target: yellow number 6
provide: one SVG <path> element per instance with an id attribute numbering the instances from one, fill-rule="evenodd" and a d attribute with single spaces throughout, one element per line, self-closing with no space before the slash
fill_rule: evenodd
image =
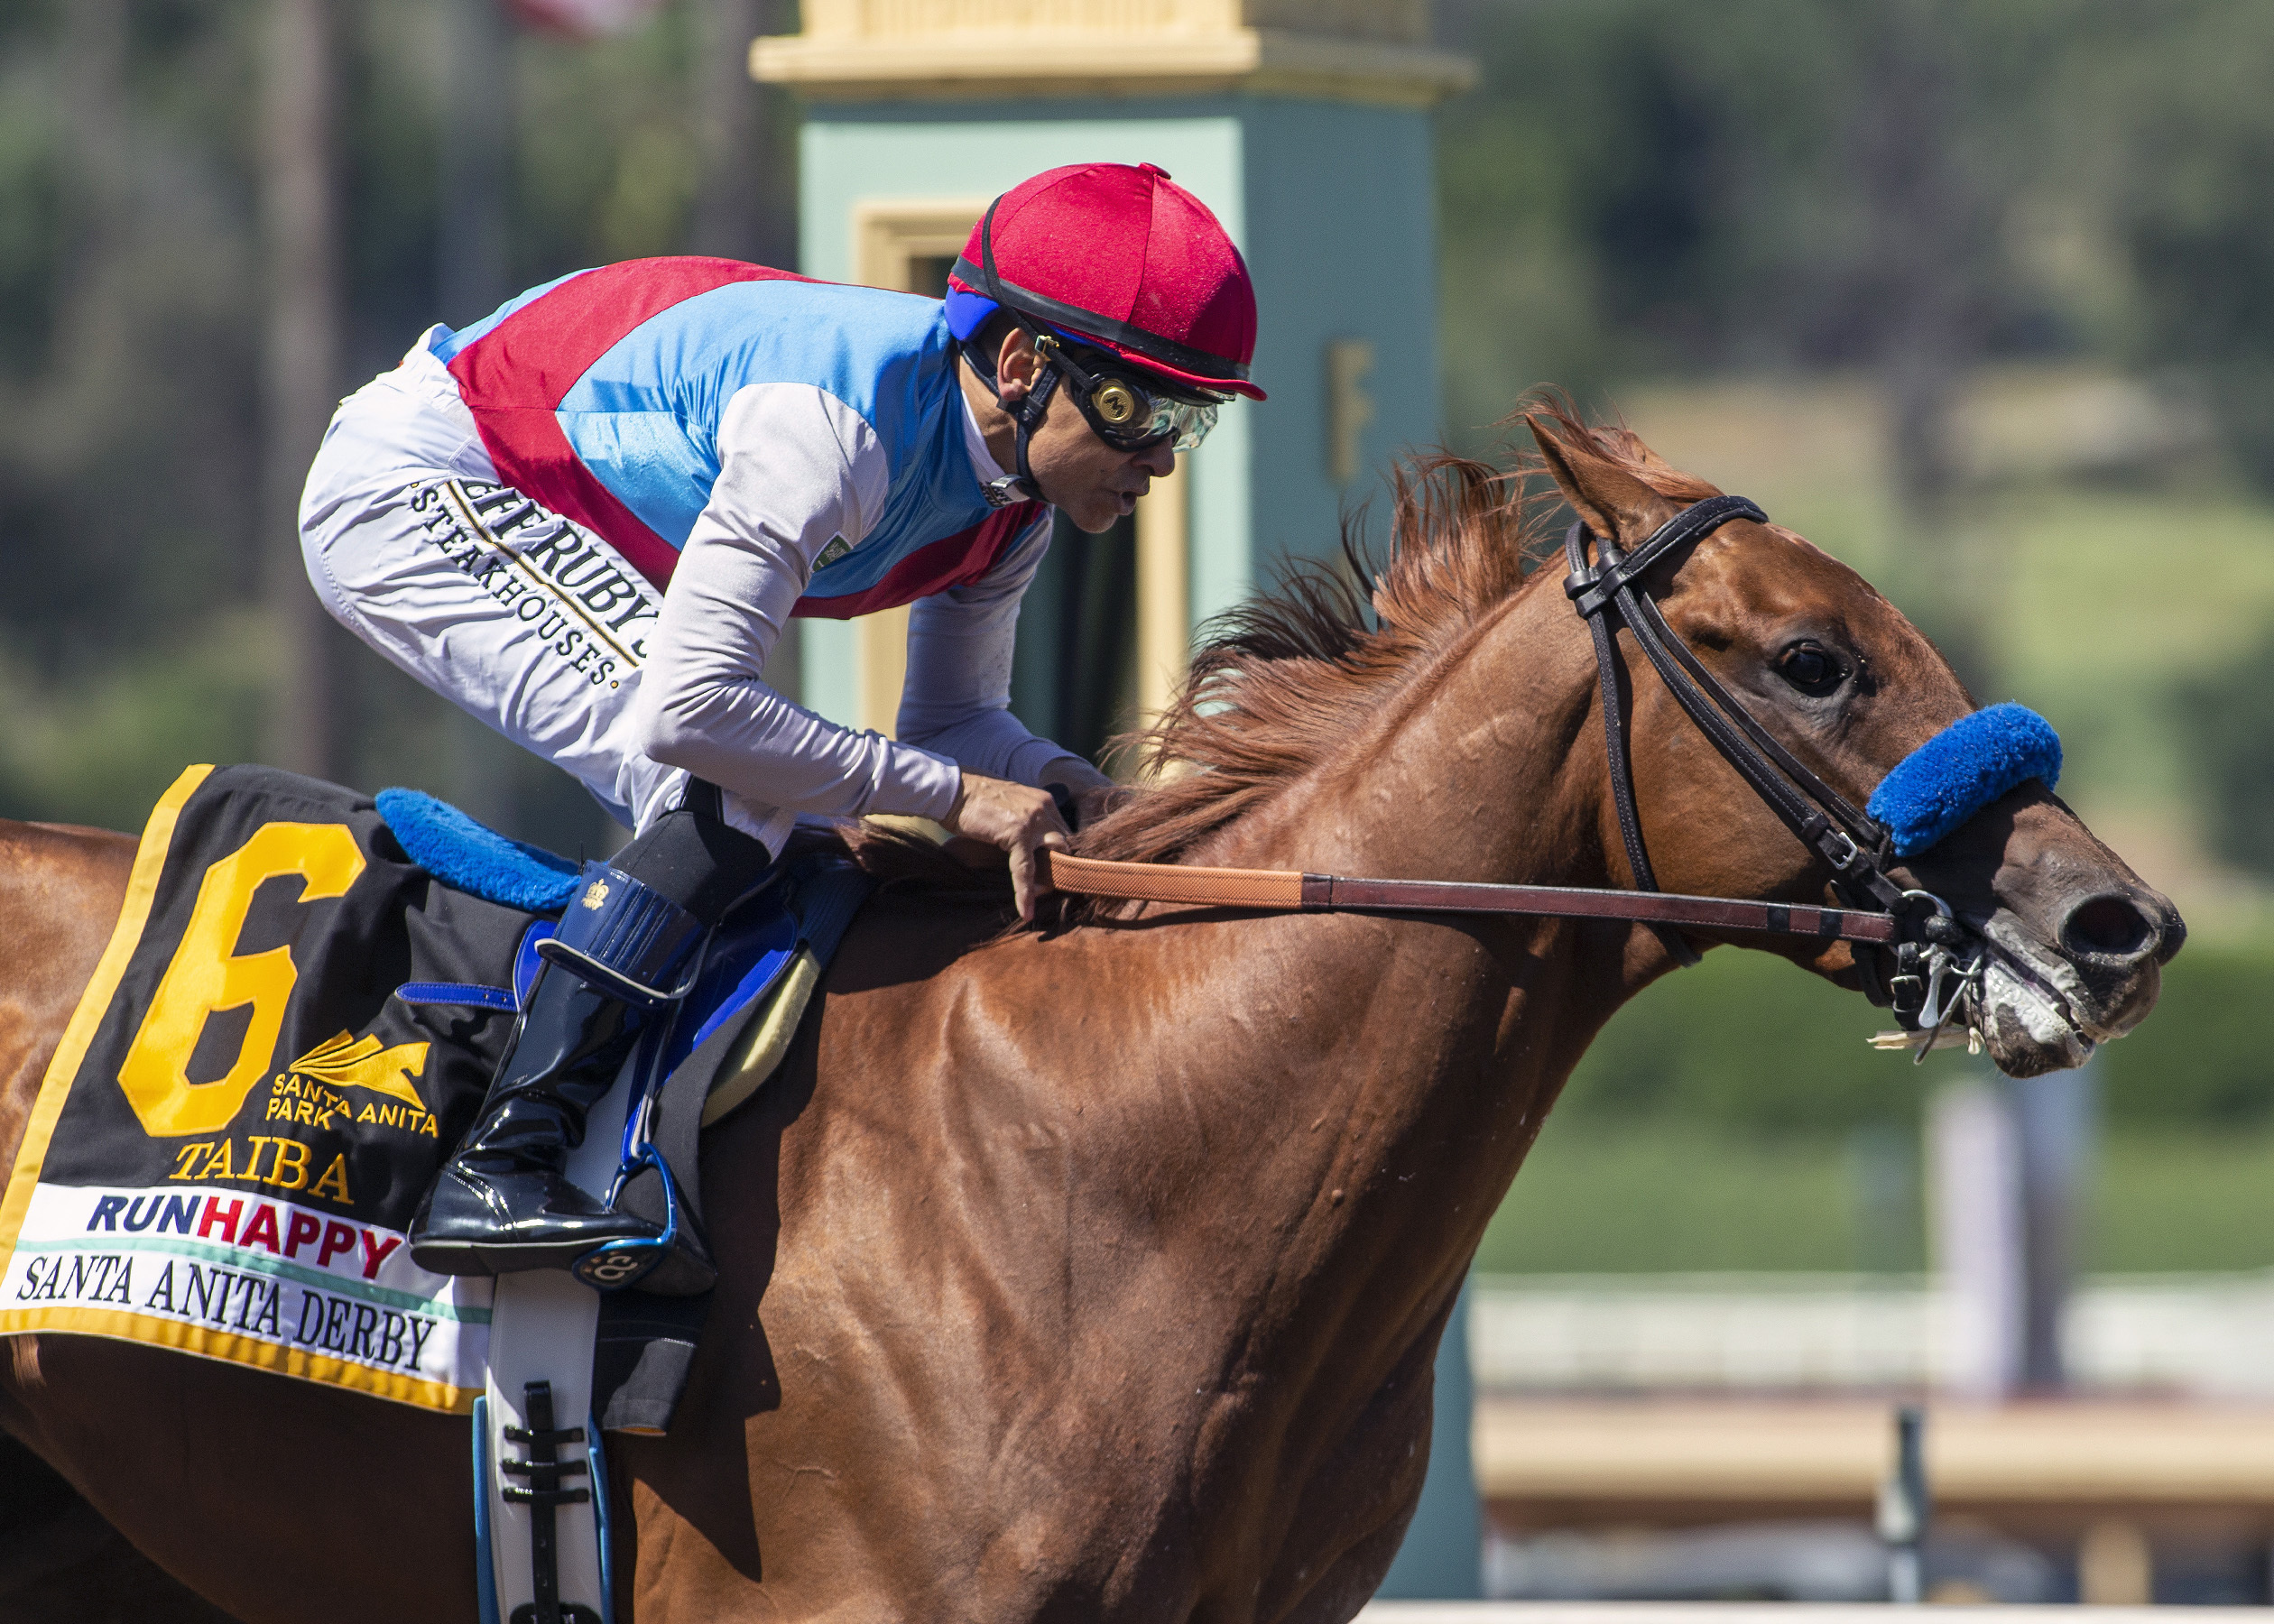
<path id="1" fill-rule="evenodd" d="M 350 829 L 344 825 L 277 822 L 263 826 L 238 851 L 208 867 L 190 922 L 119 1073 L 119 1084 L 146 1133 L 156 1138 L 217 1132 L 235 1118 L 255 1083 L 267 1072 L 297 974 L 287 946 L 240 957 L 233 953 L 255 892 L 265 881 L 297 874 L 302 879 L 300 902 L 341 896 L 366 865 Z M 254 1010 L 236 1061 L 223 1078 L 204 1084 L 191 1083 L 185 1069 L 209 1015 L 249 1004 Z"/>

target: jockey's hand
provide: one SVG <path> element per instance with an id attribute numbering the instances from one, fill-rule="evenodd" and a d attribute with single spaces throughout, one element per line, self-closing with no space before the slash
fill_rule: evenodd
<path id="1" fill-rule="evenodd" d="M 1086 830 L 1129 798 L 1131 791 L 1102 772 L 1086 760 L 1068 754 L 1055 758 L 1041 770 L 1040 780 L 1046 789 L 1053 784 L 1064 787 L 1075 798 L 1078 827 Z"/>
<path id="2" fill-rule="evenodd" d="M 1022 920 L 1031 922 L 1040 890 L 1034 853 L 1040 848 L 1066 849 L 1068 833 L 1048 790 L 966 770 L 961 775 L 961 788 L 955 806 L 943 822 L 952 833 L 980 840 L 1003 850 L 1008 855 L 1018 913 Z"/>

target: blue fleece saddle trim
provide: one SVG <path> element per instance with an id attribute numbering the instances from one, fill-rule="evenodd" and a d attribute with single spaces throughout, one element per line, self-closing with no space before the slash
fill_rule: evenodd
<path id="1" fill-rule="evenodd" d="M 2049 790 L 2057 784 L 2063 753 L 2057 734 L 2041 715 L 2017 703 L 2001 703 L 1958 719 L 1909 755 L 1888 773 L 1867 804 L 1867 813 L 1891 830 L 1894 853 L 1907 858 L 1929 849 L 1984 807 L 2029 779 L 2042 780 Z"/>
<path id="2" fill-rule="evenodd" d="M 847 862 L 825 860 L 800 863 L 735 909 L 713 936 L 700 976 L 679 1012 L 659 1075 L 667 1075 L 716 1030 L 773 989 L 803 946 L 826 965 L 874 883 Z M 458 809 L 422 791 L 398 788 L 384 790 L 374 798 L 380 814 L 412 861 L 447 884 L 502 905 L 538 913 L 556 913 L 567 907 L 580 882 L 581 869 L 565 858 L 499 835 Z M 533 920 L 516 954 L 511 989 L 458 983 L 411 983 L 396 990 L 402 1001 L 514 1011 L 525 1008 L 542 962 L 535 948 L 555 931 L 550 920 Z"/>
<path id="3" fill-rule="evenodd" d="M 421 790 L 391 787 L 375 796 L 376 810 L 415 863 L 448 885 L 501 905 L 537 913 L 553 913 L 565 908 L 576 890 L 579 868 L 566 859 L 495 832 L 462 811 Z"/>

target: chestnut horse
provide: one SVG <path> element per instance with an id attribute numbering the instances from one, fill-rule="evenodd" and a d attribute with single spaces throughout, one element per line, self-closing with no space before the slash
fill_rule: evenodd
<path id="1" fill-rule="evenodd" d="M 703 1181 L 721 1277 L 703 1346 L 670 1436 L 614 1441 L 620 1616 L 658 1624 L 787 1619 L 1332 1622 L 1352 1618 L 1389 1566 L 1422 1484 L 1436 1345 L 1474 1248 L 1565 1079 L 1609 1016 L 1673 962 L 1650 930 L 1607 922 L 1092 908 L 1046 931 L 1006 931 L 1001 894 L 905 885 L 867 910 L 782 1075 L 706 1140 Z M 1591 640 L 1551 567 L 1527 574 L 1525 548 L 1544 539 L 1489 468 L 1441 459 L 1407 484 L 1369 619 L 1321 583 L 1253 604 L 1210 652 L 1154 747 L 1196 769 L 1141 793 L 1078 842 L 1089 855 L 1402 877 L 1622 888 L 1630 881 L 1607 782 Z M 475 1607 L 465 1422 L 118 1341 L 17 1337 L 0 1382 L 0 1416 L 162 1566 L 250 1624 L 472 1619 Z M 1675 631 L 1800 761 L 1856 802 L 1902 757 L 1973 706 L 1946 662 L 1865 581 L 1790 531 L 1739 521 L 1659 564 L 1652 582 Z M 2009 1073 L 2069 1065 L 2147 1014 L 2183 929 L 2175 911 L 2034 781 L 2007 795 L 1897 875 L 1948 900 L 2024 972 L 1989 978 L 1975 1022 Z M 1637 795 L 1659 881 L 1667 890 L 1820 902 L 1829 876 L 1706 743 L 1628 646 Z M 8 967 L 0 1149 L 13 1149 L 36 1082 L 118 902 L 131 847 L 124 838 L 14 827 L 0 882 Z M 1534 430 L 1566 502 L 1628 549 L 1711 486 L 1669 469 L 1628 434 L 1556 414 Z M 1857 984 L 1847 946 L 1782 939 L 1774 950 L 1844 985 Z"/>

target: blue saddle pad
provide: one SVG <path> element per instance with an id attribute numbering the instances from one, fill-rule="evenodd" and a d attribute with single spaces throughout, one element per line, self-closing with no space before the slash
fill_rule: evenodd
<path id="1" fill-rule="evenodd" d="M 731 915 L 716 934 L 697 984 L 690 992 L 664 1056 L 661 1074 L 668 1076 L 697 1047 L 735 1014 L 770 990 L 792 960 L 800 938 L 800 922 L 788 905 L 789 887 L 779 883 Z"/>
<path id="2" fill-rule="evenodd" d="M 664 1057 L 662 1074 L 667 1075 L 716 1032 L 771 992 L 803 946 L 824 966 L 829 964 L 854 916 L 874 889 L 874 881 L 843 859 L 807 858 L 790 864 L 776 882 L 739 904 L 721 924 L 712 940 L 700 978 L 689 995 Z"/>

